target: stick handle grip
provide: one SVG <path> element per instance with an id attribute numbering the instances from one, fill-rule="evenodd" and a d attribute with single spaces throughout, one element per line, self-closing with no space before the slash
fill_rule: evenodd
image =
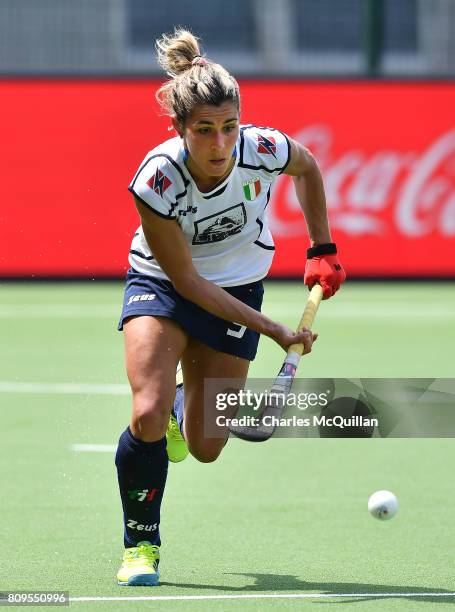
<path id="1" fill-rule="evenodd" d="M 311 290 L 302 316 L 296 331 L 300 332 L 304 327 L 310 329 L 311 329 L 314 320 L 319 306 L 323 296 L 323 292 L 322 288 L 319 284 L 315 284 Z M 302 357 L 304 346 L 301 342 L 296 344 L 293 344 L 288 347 L 288 355 L 291 353 L 296 353 Z"/>

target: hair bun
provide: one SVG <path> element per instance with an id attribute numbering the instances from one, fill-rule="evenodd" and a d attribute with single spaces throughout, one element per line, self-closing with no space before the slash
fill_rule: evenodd
<path id="1" fill-rule="evenodd" d="M 239 114 L 240 110 L 240 94 L 238 84 L 225 68 L 215 62 L 206 59 L 201 53 L 197 37 L 187 30 L 179 28 L 171 35 L 164 34 L 156 42 L 158 61 L 171 78 L 160 86 L 155 95 L 158 102 L 165 114 L 177 119 L 180 126 L 184 125 L 186 120 L 197 106 L 204 105 L 220 106 L 223 102 L 230 102 L 234 104 Z M 203 70 L 197 69 L 191 70 L 195 66 L 204 68 Z"/>
<path id="2" fill-rule="evenodd" d="M 207 60 L 202 56 L 198 55 L 193 58 L 192 63 L 191 61 L 192 66 L 197 66 L 195 65 L 203 66 L 208 64 Z"/>
<path id="3" fill-rule="evenodd" d="M 164 34 L 156 43 L 157 56 L 158 62 L 169 76 L 173 77 L 184 72 L 192 67 L 194 59 L 198 59 L 198 63 L 203 60 L 200 50 L 197 37 L 187 30 L 181 28 L 177 28 L 172 35 Z"/>

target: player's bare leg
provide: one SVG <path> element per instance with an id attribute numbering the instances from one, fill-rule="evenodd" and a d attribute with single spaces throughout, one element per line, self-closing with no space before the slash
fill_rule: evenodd
<path id="1" fill-rule="evenodd" d="M 162 317 L 139 316 L 130 319 L 124 324 L 126 368 L 133 395 L 133 407 L 130 427 L 133 435 L 146 442 L 160 440 L 165 435 L 175 395 L 175 372 L 179 360 L 188 343 L 187 335 L 180 326 L 170 319 Z"/>
<path id="2" fill-rule="evenodd" d="M 213 438 L 204 438 L 204 418 L 216 418 L 215 395 L 215 390 L 212 398 L 204 397 L 204 379 L 209 378 L 215 379 L 219 378 L 236 379 L 237 386 L 232 388 L 232 390 L 243 388 L 246 380 L 250 363 L 248 360 L 215 350 L 191 338 L 182 357 L 182 362 L 184 378 L 184 434 L 191 454 L 201 462 L 212 462 L 218 457 L 224 447 L 229 434 L 228 429 L 216 428 L 221 437 Z M 204 401 L 206 401 L 210 414 L 204 414 Z M 224 391 L 220 387 L 219 392 Z M 210 403 L 214 405 L 209 408 Z"/>
<path id="3" fill-rule="evenodd" d="M 124 537 L 125 551 L 122 565 L 117 575 L 118 584 L 126 586 L 140 585 L 147 586 L 157 585 L 159 578 L 159 547 L 161 543 L 159 529 L 161 503 L 166 482 L 168 466 L 167 444 L 165 435 L 175 395 L 175 372 L 178 361 L 187 344 L 187 336 L 179 326 L 171 320 L 162 317 L 140 316 L 130 318 L 124 325 L 126 364 L 128 376 L 133 394 L 133 406 L 131 423 L 121 435 L 116 455 L 116 464 L 124 518 Z"/>

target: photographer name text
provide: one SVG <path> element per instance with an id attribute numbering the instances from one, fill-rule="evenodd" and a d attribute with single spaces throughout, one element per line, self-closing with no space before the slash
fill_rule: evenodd
<path id="1" fill-rule="evenodd" d="M 311 417 L 299 417 L 295 415 L 291 417 L 277 417 L 273 415 L 266 415 L 263 417 L 245 416 L 238 418 L 230 418 L 224 415 L 218 415 L 216 419 L 217 426 L 222 427 L 257 427 L 261 426 L 270 427 L 336 427 L 342 429 L 349 427 L 363 428 L 364 427 L 378 427 L 379 423 L 378 418 L 369 418 L 361 416 L 354 416 L 347 418 L 340 416 L 327 417 L 323 415 L 319 416 L 315 415 Z"/>

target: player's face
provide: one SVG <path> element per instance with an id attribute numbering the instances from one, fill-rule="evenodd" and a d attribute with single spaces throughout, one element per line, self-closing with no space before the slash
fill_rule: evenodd
<path id="1" fill-rule="evenodd" d="M 234 102 L 225 102 L 219 106 L 203 105 L 196 107 L 190 117 L 186 120 L 183 135 L 185 143 L 189 153 L 187 164 L 194 178 L 207 183 L 220 180 L 231 168 L 233 159 L 232 155 L 239 135 L 239 114 Z"/>

